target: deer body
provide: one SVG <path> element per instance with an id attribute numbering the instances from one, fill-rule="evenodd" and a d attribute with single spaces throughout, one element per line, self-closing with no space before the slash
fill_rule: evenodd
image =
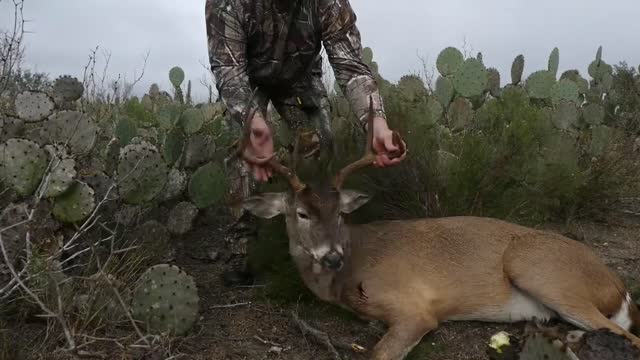
<path id="1" fill-rule="evenodd" d="M 372 151 L 372 135 L 369 131 L 366 154 L 359 160 L 348 165 L 339 172 L 331 185 L 310 186 L 300 181 L 293 171 L 273 159 L 268 159 L 274 171 L 289 179 L 290 191 L 279 193 L 267 193 L 247 199 L 242 206 L 259 217 L 268 218 L 285 215 L 290 252 L 307 287 L 319 298 L 355 312 L 364 319 L 381 320 L 389 326 L 388 331 L 373 349 L 371 358 L 375 360 L 403 360 L 420 339 L 443 322 L 469 320 L 497 322 L 514 322 L 533 319 L 546 320 L 558 317 L 584 330 L 606 328 L 627 338 L 640 348 L 640 339 L 631 333 L 640 331 L 640 312 L 619 278 L 585 245 L 560 235 L 489 218 L 471 217 L 382 221 L 358 225 L 345 224 L 343 216 L 356 210 L 369 201 L 370 197 L 357 191 L 342 188 L 343 180 L 353 171 L 372 164 L 376 158 Z M 397 143 L 404 153 L 404 145 L 396 134 Z M 371 128 L 373 118 L 371 114 L 368 121 Z"/>

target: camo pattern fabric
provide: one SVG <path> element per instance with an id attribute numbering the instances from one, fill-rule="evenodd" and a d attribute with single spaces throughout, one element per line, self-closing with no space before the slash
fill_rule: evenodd
<path id="1" fill-rule="evenodd" d="M 207 0 L 205 12 L 210 63 L 221 99 L 226 105 L 232 119 L 242 124 L 246 109 L 250 106 L 264 111 L 269 100 L 273 102 L 277 110 L 299 108 L 322 108 L 326 92 L 322 83 L 322 59 L 320 52 L 323 44 L 337 81 L 359 119 L 364 120 L 368 112 L 370 95 L 377 115 L 384 117 L 383 103 L 371 71 L 362 60 L 362 49 L 360 33 L 356 25 L 356 16 L 348 0 Z"/>

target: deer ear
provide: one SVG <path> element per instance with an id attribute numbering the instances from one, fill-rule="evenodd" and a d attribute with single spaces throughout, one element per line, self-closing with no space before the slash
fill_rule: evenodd
<path id="1" fill-rule="evenodd" d="M 356 210 L 371 200 L 371 196 L 354 190 L 348 190 L 346 189 L 341 191 L 340 196 L 340 209 L 342 213 L 348 214 Z"/>
<path id="2" fill-rule="evenodd" d="M 269 219 L 285 212 L 285 201 L 286 193 L 266 193 L 261 195 L 247 198 L 243 203 L 241 207 L 259 217 Z"/>

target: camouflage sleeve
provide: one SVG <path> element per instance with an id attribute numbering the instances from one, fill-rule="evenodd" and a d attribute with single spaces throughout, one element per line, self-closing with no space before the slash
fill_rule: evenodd
<path id="1" fill-rule="evenodd" d="M 244 120 L 242 116 L 249 105 L 256 107 L 256 101 L 252 101 L 252 91 L 247 70 L 246 45 L 246 34 L 242 19 L 243 15 L 241 4 L 235 0 L 207 0 L 205 11 L 209 58 L 211 69 L 216 80 L 216 86 L 222 100 L 230 114 L 231 118 L 241 124 Z"/>
<path id="2" fill-rule="evenodd" d="M 320 16 L 322 25 L 323 43 L 334 71 L 337 82 L 348 99 L 353 110 L 360 120 L 364 121 L 368 113 L 369 105 L 369 97 L 373 96 L 374 109 L 379 116 L 385 117 L 382 99 L 376 82 L 369 67 L 362 60 L 362 49 L 360 32 L 356 25 L 356 16 L 348 0 L 321 0 Z"/>

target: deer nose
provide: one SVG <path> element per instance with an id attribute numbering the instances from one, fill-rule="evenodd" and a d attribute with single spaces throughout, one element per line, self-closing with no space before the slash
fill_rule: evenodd
<path id="1" fill-rule="evenodd" d="M 326 267 L 332 270 L 338 270 L 342 267 L 343 263 L 343 261 L 342 257 L 339 253 L 335 251 L 331 251 L 323 257 L 323 262 Z"/>

